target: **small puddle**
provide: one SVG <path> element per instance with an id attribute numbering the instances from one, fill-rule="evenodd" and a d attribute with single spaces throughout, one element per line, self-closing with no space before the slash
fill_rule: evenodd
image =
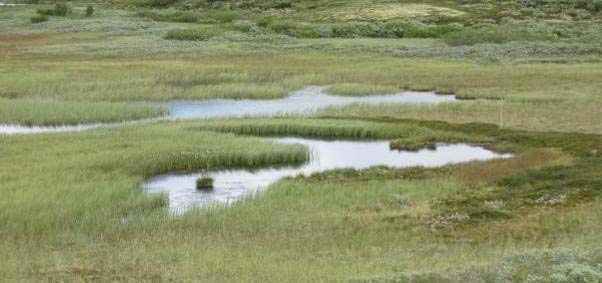
<path id="1" fill-rule="evenodd" d="M 463 162 L 501 158 L 511 158 L 511 154 L 499 154 L 481 147 L 465 144 L 438 145 L 435 149 L 425 149 L 417 151 L 399 151 L 389 149 L 389 141 L 331 141 L 297 138 L 274 138 L 274 142 L 285 143 L 298 143 L 307 146 L 310 151 L 310 157 L 307 163 L 298 167 L 289 167 L 267 168 L 255 170 L 229 170 L 209 171 L 191 174 L 180 174 L 162 175 L 149 179 L 144 186 L 147 193 L 164 193 L 168 195 L 170 211 L 176 213 L 182 212 L 195 207 L 203 207 L 218 204 L 227 204 L 265 189 L 271 184 L 285 177 L 301 175 L 307 176 L 316 173 L 334 169 L 343 168 L 365 169 L 373 166 L 382 165 L 390 167 L 405 167 L 416 166 L 433 167 Z M 211 177 L 214 181 L 214 188 L 210 191 L 196 191 L 196 180 L 200 177 Z"/>
<path id="2" fill-rule="evenodd" d="M 253 116 L 271 116 L 283 114 L 309 114 L 323 108 L 332 106 L 339 107 L 355 103 L 366 104 L 397 103 L 428 103 L 432 104 L 457 100 L 454 95 L 440 95 L 430 92 L 413 92 L 409 91 L 396 94 L 352 97 L 353 96 L 340 96 L 327 94 L 324 87 L 310 86 L 298 91 L 293 92 L 285 98 L 270 100 L 242 100 L 220 99 L 179 101 L 166 104 L 170 114 L 166 117 L 158 118 L 154 120 L 173 119 L 206 118 Z M 120 123 L 108 123 L 106 124 L 91 124 L 56 126 L 26 126 L 10 124 L 0 125 L 0 134 L 26 134 L 58 132 L 81 131 L 100 127 L 120 125 Z M 129 121 L 134 124 L 137 121 Z"/>

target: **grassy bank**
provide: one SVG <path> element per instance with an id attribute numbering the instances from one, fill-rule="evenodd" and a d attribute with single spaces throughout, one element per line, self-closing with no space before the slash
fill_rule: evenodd
<path id="1" fill-rule="evenodd" d="M 137 120 L 162 116 L 168 113 L 162 107 L 149 104 L 112 103 L 100 102 L 91 103 L 87 102 L 55 101 L 48 101 L 27 99 L 23 100 L 17 99 L 0 99 L 0 123 L 10 124 L 31 125 L 52 125 L 75 124 L 99 122 L 115 122 Z"/>
<path id="2" fill-rule="evenodd" d="M 393 275 L 402 271 L 439 270 L 486 261 L 491 262 L 527 248 L 595 246 L 599 225 L 597 194 L 599 136 L 500 131 L 490 126 L 450 126 L 428 123 L 343 121 L 339 120 L 229 119 L 192 122 L 165 123 L 92 131 L 85 133 L 40 135 L 33 139 L 26 136 L 3 137 L 1 172 L 3 195 L 1 222 L 2 252 L 6 263 L 3 278 L 27 281 L 45 278 L 62 281 L 92 280 L 107 281 L 118 278 L 128 281 L 207 280 L 220 282 L 261 280 L 273 283 L 292 278 L 304 281 L 334 282 L 346 279 Z M 310 178 L 294 178 L 280 182 L 259 197 L 248 199 L 226 209 L 196 210 L 173 219 L 164 213 L 162 196 L 144 196 L 140 188 L 142 177 L 172 171 L 239 166 L 255 166 L 302 161 L 307 153 L 297 146 L 274 145 L 252 138 L 205 131 L 200 129 L 254 134 L 362 137 L 412 139 L 420 135 L 426 138 L 422 141 L 445 140 L 451 132 L 461 141 L 476 138 L 503 145 L 519 154 L 515 159 L 473 163 L 434 169 L 391 169 L 377 168 L 361 171 L 340 170 L 316 175 Z M 356 134 L 362 128 L 371 134 Z M 38 149 L 28 154 L 26 148 Z"/>
<path id="3" fill-rule="evenodd" d="M 98 59 L 91 62 L 68 59 L 56 64 L 50 58 L 33 61 L 22 59 L 10 60 L 1 67 L 8 75 L 1 78 L 4 87 L 2 96 L 17 99 L 0 101 L 8 111 L 4 120 L 34 120 L 38 122 L 82 120 L 111 120 L 113 111 L 98 111 L 98 116 L 74 113 L 64 114 L 65 118 L 42 113 L 35 119 L 12 108 L 9 103 L 21 99 L 37 99 L 50 96 L 59 101 L 97 102 L 102 101 L 162 101 L 176 99 L 243 98 L 265 99 L 283 97 L 290 91 L 312 84 L 326 85 L 336 83 L 332 89 L 335 93 L 350 94 L 364 94 L 368 91 L 387 92 L 404 89 L 431 90 L 479 99 L 505 98 L 504 126 L 521 129 L 593 132 L 600 132 L 600 127 L 596 117 L 600 100 L 598 96 L 600 69 L 599 64 L 527 64 L 477 65 L 467 62 L 396 58 L 392 57 L 358 58 L 308 51 L 301 54 L 297 53 L 194 56 L 190 58 L 116 59 Z M 390 105 L 383 108 L 358 106 L 346 108 L 342 113 L 360 116 L 385 115 L 397 117 L 458 122 L 498 122 L 498 102 L 477 100 L 433 107 L 400 106 Z M 120 112 L 136 112 L 140 110 L 114 106 Z M 361 86 L 346 84 L 342 82 L 353 82 Z M 324 111 L 329 115 L 337 111 Z M 30 66 L 40 66 L 31 71 Z"/>

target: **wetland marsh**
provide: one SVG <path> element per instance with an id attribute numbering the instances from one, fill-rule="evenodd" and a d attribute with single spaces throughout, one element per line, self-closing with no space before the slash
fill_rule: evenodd
<path id="1" fill-rule="evenodd" d="M 0 282 L 467 282 L 598 282 L 602 280 L 602 122 L 602 47 L 602 2 L 597 0 L 549 1 L 272 0 L 212 1 L 16 1 L 0 4 Z"/>
<path id="2" fill-rule="evenodd" d="M 169 210 L 175 213 L 180 213 L 195 207 L 203 207 L 230 203 L 252 195 L 266 189 L 272 184 L 285 177 L 306 176 L 331 170 L 342 169 L 362 170 L 377 166 L 397 168 L 414 166 L 433 167 L 463 162 L 487 160 L 497 158 L 511 158 L 510 154 L 498 154 L 480 147 L 463 144 L 439 144 L 433 149 L 423 149 L 415 151 L 400 151 L 391 149 L 389 141 L 349 141 L 335 140 L 329 141 L 323 140 L 292 138 L 277 138 L 269 140 L 278 143 L 291 144 L 301 144 L 308 147 L 309 159 L 305 164 L 298 166 L 286 166 L 240 170 L 228 170 L 199 172 L 195 174 L 177 174 L 163 175 L 149 179 L 144 186 L 148 193 L 167 193 L 169 200 Z M 215 182 L 211 191 L 199 192 L 195 187 L 195 181 L 202 177 L 209 177 Z"/>

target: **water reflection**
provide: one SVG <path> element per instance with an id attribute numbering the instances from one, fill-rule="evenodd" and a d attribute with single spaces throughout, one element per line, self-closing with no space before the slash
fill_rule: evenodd
<path id="1" fill-rule="evenodd" d="M 271 184 L 284 177 L 310 174 L 339 168 L 346 168 L 363 169 L 379 165 L 383 165 L 391 167 L 405 167 L 416 166 L 433 167 L 462 162 L 500 158 L 510 158 L 510 154 L 499 154 L 481 147 L 464 144 L 439 145 L 434 149 L 425 149 L 417 151 L 402 151 L 390 150 L 388 141 L 330 141 L 296 138 L 275 138 L 274 142 L 285 143 L 299 143 L 307 146 L 311 153 L 310 160 L 304 165 L 299 167 L 267 168 L 253 171 L 247 170 L 227 170 L 202 172 L 194 174 L 178 175 L 163 175 L 151 179 L 144 185 L 148 193 L 166 193 L 169 197 L 169 207 L 172 212 L 180 212 L 198 206 L 204 206 L 219 203 L 229 203 L 245 196 L 267 188 Z M 197 191 L 195 187 L 196 179 L 202 176 L 208 176 L 214 179 L 214 190 L 207 192 Z"/>
<path id="2" fill-rule="evenodd" d="M 324 87 L 316 86 L 310 86 L 298 91 L 292 92 L 286 98 L 269 100 L 240 100 L 218 99 L 199 101 L 180 101 L 169 104 L 170 117 L 178 118 L 221 117 L 233 116 L 237 117 L 244 116 L 271 116 L 281 114 L 308 114 L 316 111 L 320 109 L 332 106 L 342 106 L 356 103 L 369 104 L 392 103 L 434 103 L 447 102 L 455 100 L 455 95 L 440 95 L 430 92 L 412 92 L 410 91 L 387 95 L 355 96 L 340 96 L 327 94 Z"/>
<path id="3" fill-rule="evenodd" d="M 330 95 L 325 92 L 324 87 L 310 86 L 298 91 L 293 92 L 286 98 L 270 100 L 239 100 L 223 99 L 180 101 L 168 103 L 169 115 L 166 117 L 158 118 L 153 120 L 174 119 L 243 116 L 271 116 L 279 114 L 309 114 L 319 109 L 331 106 L 342 106 L 355 103 L 371 104 L 388 103 L 438 103 L 456 100 L 454 95 L 439 95 L 429 92 L 403 92 L 396 94 L 355 97 Z M 0 124 L 0 134 L 28 134 L 58 132 L 76 132 L 100 127 L 119 126 L 129 122 L 106 123 L 54 126 L 26 126 L 14 124 Z M 128 121 L 133 124 L 139 121 Z"/>
<path id="4" fill-rule="evenodd" d="M 16 134 L 30 134 L 41 133 L 64 132 L 75 132 L 87 130 L 104 126 L 104 124 L 97 123 L 99 124 L 91 124 L 71 125 L 49 126 L 26 126 L 18 125 L 0 124 L 0 134 L 5 134 L 9 135 Z"/>

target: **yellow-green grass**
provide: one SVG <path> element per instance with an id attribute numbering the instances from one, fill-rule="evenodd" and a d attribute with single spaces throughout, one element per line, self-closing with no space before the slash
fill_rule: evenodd
<path id="1" fill-rule="evenodd" d="M 302 7 L 295 12 L 292 17 L 305 20 L 310 19 L 316 21 L 320 20 L 341 21 L 382 21 L 394 19 L 425 18 L 436 16 L 458 17 L 464 15 L 465 13 L 457 9 L 460 5 L 454 1 L 419 1 L 422 3 L 416 3 L 416 1 L 391 1 L 389 0 L 377 1 L 353 0 L 351 1 L 308 1 L 296 3 L 296 7 Z"/>
<path id="2" fill-rule="evenodd" d="M 364 94 L 372 88 L 380 91 L 398 89 L 431 90 L 447 93 L 455 93 L 461 97 L 482 98 L 505 98 L 508 113 L 506 126 L 520 129 L 600 132 L 600 125 L 595 122 L 600 100 L 599 91 L 602 87 L 599 78 L 602 74 L 600 64 L 507 64 L 477 65 L 471 62 L 400 58 L 381 56 L 374 57 L 354 56 L 314 51 L 266 53 L 250 53 L 238 50 L 243 53 L 210 54 L 175 54 L 159 57 L 94 58 L 92 53 L 70 57 L 45 56 L 34 60 L 26 55 L 8 60 L 0 68 L 0 82 L 3 86 L 1 96 L 21 98 L 52 98 L 58 101 L 161 101 L 173 99 L 240 98 L 272 98 L 283 97 L 290 91 L 312 84 L 327 85 L 332 83 L 335 91 L 350 93 L 354 83 L 363 86 L 360 93 Z M 490 111 L 497 107 L 496 102 L 478 101 L 472 103 L 460 102 L 453 106 L 421 107 L 405 106 L 400 110 L 428 120 L 442 119 L 448 121 L 490 122 L 496 116 Z M 452 114 L 437 116 L 449 109 L 454 109 Z M 398 109 L 392 105 L 387 109 Z M 377 110 L 373 115 L 381 115 Z"/>
<path id="3" fill-rule="evenodd" d="M 241 135 L 264 136 L 299 136 L 311 138 L 340 139 L 383 139 L 396 140 L 395 144 L 400 148 L 412 145 L 416 148 L 431 144 L 435 142 L 466 142 L 482 144 L 494 142 L 492 138 L 478 133 L 464 134 L 443 129 L 432 129 L 428 127 L 412 123 L 400 124 L 391 124 L 358 120 L 320 119 L 281 118 L 277 119 L 263 118 L 232 118 L 228 119 L 213 119 L 205 121 L 198 129 L 227 133 L 233 133 Z"/>
<path id="4" fill-rule="evenodd" d="M 435 106 L 429 105 L 353 105 L 340 108 L 333 108 L 321 110 L 316 116 L 323 116 L 343 118 L 364 118 L 368 117 L 377 118 L 389 117 L 405 119 L 443 121 L 458 123 L 467 123 L 476 122 L 493 124 L 505 128 L 538 131 L 546 130 L 568 132 L 602 133 L 601 117 L 602 101 L 593 98 L 589 99 L 568 101 L 559 100 L 546 101 L 515 101 L 508 99 L 503 101 L 486 100 L 464 101 L 453 103 L 446 103 Z"/>
<path id="5" fill-rule="evenodd" d="M 302 40 L 266 38 L 265 42 L 214 41 L 199 43 L 165 41 L 161 38 L 169 28 L 188 25 L 158 23 L 129 18 L 129 13 L 100 10 L 90 19 L 52 19 L 47 23 L 33 26 L 27 21 L 36 8 L 20 6 L 15 14 L 0 8 L 0 123 L 51 124 L 127 120 L 162 114 L 161 110 L 138 102 L 215 98 L 276 98 L 309 84 L 329 85 L 339 94 L 364 94 L 373 90 L 436 90 L 478 100 L 436 105 L 402 105 L 355 106 L 324 110 L 318 116 L 335 116 L 339 119 L 269 118 L 165 122 L 83 132 L 0 137 L 0 279 L 11 282 L 120 282 L 338 282 L 357 279 L 361 282 L 390 282 L 418 272 L 418 282 L 432 282 L 461 272 L 460 282 L 469 277 L 526 279 L 533 274 L 564 272 L 556 266 L 576 259 L 590 262 L 576 266 L 592 274 L 600 260 L 594 248 L 600 246 L 602 207 L 599 196 L 602 167 L 600 135 L 521 132 L 507 129 L 601 133 L 600 114 L 601 64 L 476 64 L 471 61 L 400 58 L 383 55 L 381 48 L 427 47 L 435 42 L 373 39 L 349 40 Z M 273 144 L 264 140 L 234 134 L 268 135 L 295 135 L 326 138 L 387 138 L 400 148 L 418 148 L 438 141 L 482 143 L 517 154 L 513 159 L 478 162 L 427 170 L 374 168 L 362 171 L 342 170 L 278 182 L 265 193 L 224 208 L 199 209 L 177 217 L 166 214 L 166 196 L 145 196 L 142 190 L 143 179 L 160 173 L 298 163 L 307 159 L 305 147 Z M 517 253 L 538 266 L 515 269 L 502 257 Z M 524 250 L 569 248 L 568 256 L 533 256 Z M 399 119 L 497 123 L 503 130 L 491 125 L 408 121 Z M 335 10 L 347 3 L 332 3 Z M 471 266 L 485 264 L 486 271 Z"/>
<path id="6" fill-rule="evenodd" d="M 306 149 L 299 145 L 288 146 L 276 145 L 256 139 L 239 138 L 232 135 L 189 130 L 195 124 L 198 128 L 199 123 L 181 123 L 150 124 L 92 131 L 79 134 L 41 134 L 33 138 L 29 136 L 14 136 L 2 137 L 2 178 L 2 191 L 6 198 L 2 205 L 2 220 L 4 231 L 16 237 L 37 237 L 36 233 L 46 230 L 50 233 L 59 232 L 61 225 L 79 225 L 71 220 L 60 217 L 62 213 L 95 218 L 105 213 L 110 217 L 129 212 L 117 210 L 96 199 L 105 197 L 125 203 L 132 202 L 127 209 L 137 210 L 139 202 L 146 203 L 150 200 L 142 196 L 140 184 L 143 177 L 174 171 L 263 166 L 281 164 L 293 164 L 305 161 L 307 156 Z M 40 221 L 33 226 L 19 220 L 27 219 L 28 215 Z M 45 192 L 38 191 L 42 187 L 47 187 Z"/>
<path id="7" fill-rule="evenodd" d="M 571 196 L 566 203 L 551 205 L 530 202 L 542 195 L 557 196 L 556 175 L 536 175 L 563 168 L 585 172 L 564 177 L 559 185 L 577 182 L 587 189 L 596 179 L 580 180 L 597 169 L 591 152 L 600 137 L 568 134 L 535 134 L 498 130 L 489 126 L 447 126 L 443 124 L 389 122 L 385 123 L 354 121 L 256 119 L 252 124 L 259 129 L 285 124 L 311 132 L 360 128 L 376 129 L 375 137 L 384 137 L 397 130 L 400 137 L 421 134 L 436 139 L 443 128 L 468 135 L 480 133 L 519 150 L 516 159 L 472 163 L 431 170 L 375 168 L 358 172 L 346 170 L 324 173 L 308 178 L 293 178 L 278 183 L 265 193 L 224 208 L 197 210 L 175 217 L 165 214 L 163 196 L 144 196 L 141 188 L 143 177 L 166 172 L 207 168 L 267 165 L 305 160 L 307 152 L 300 146 L 276 145 L 254 138 L 199 130 L 208 125 L 245 125 L 245 119 L 173 122 L 97 130 L 82 133 L 3 137 L 0 149 L 0 177 L 3 198 L 0 202 L 0 253 L 4 261 L 0 275 L 11 282 L 62 281 L 141 281 L 284 282 L 339 282 L 343 280 L 409 272 L 434 271 L 474 264 L 495 263 L 503 256 L 527 249 L 566 247 L 577 249 L 596 246 L 600 228 L 600 205 L 596 198 L 574 199 L 580 193 L 567 189 Z M 499 218 L 485 206 L 478 206 L 491 198 L 502 201 L 510 206 L 500 208 L 507 217 Z M 474 215 L 469 221 L 442 221 L 455 213 Z M 506 178 L 515 184 L 511 196 L 502 195 Z M 399 195 L 410 200 L 411 205 L 399 202 Z M 540 191 L 542 185 L 550 185 L 550 191 Z M 533 184 L 523 183 L 524 173 Z M 276 130 L 276 134 L 291 134 L 286 130 Z"/>
<path id="8" fill-rule="evenodd" d="M 24 12 L 35 13 L 35 7 L 18 8 L 15 18 L 3 10 L 0 19 L 15 25 L 6 25 L 6 33 L 1 36 L 0 53 L 3 61 L 0 67 L 0 98 L 29 99 L 16 102 L 0 99 L 5 117 L 0 119 L 0 123 L 20 121 L 44 124 L 119 120 L 115 111 L 98 111 L 92 116 L 81 110 L 58 114 L 60 109 L 72 109 L 67 102 L 106 102 L 163 101 L 181 99 L 234 98 L 270 99 L 284 97 L 288 92 L 310 85 L 331 85 L 331 91 L 338 94 L 360 95 L 406 89 L 456 93 L 459 97 L 482 98 L 504 98 L 507 111 L 502 123 L 505 127 L 543 131 L 572 131 L 599 133 L 602 129 L 598 121 L 602 70 L 601 63 L 550 64 L 538 63 L 512 64 L 478 64 L 464 60 L 398 58 L 381 53 L 379 48 L 420 48 L 436 44 L 431 40 L 396 40 L 378 39 L 342 40 L 327 39 L 266 41 L 261 44 L 226 40 L 199 43 L 167 41 L 161 37 L 171 28 L 190 24 L 157 23 L 135 18 L 128 12 L 101 9 L 93 18 L 78 18 L 52 19 L 51 23 L 39 26 L 29 24 Z M 497 103 L 489 101 L 474 101 L 434 107 L 388 106 L 381 113 L 377 107 L 370 108 L 360 115 L 378 116 L 387 115 L 398 117 L 461 122 L 498 122 Z M 35 120 L 27 111 L 12 110 L 12 104 L 24 104 L 38 99 L 55 101 L 58 110 L 36 114 Z M 83 32 L 57 33 L 65 25 L 69 25 L 69 31 L 84 26 Z M 115 106 L 121 110 L 135 113 L 122 116 L 140 116 L 138 107 L 127 109 Z M 130 29 L 122 30 L 132 21 L 136 24 Z M 289 43 L 295 51 L 285 49 Z M 341 47 L 346 52 L 336 52 Z M 311 50 L 321 45 L 320 50 Z"/>
<path id="9" fill-rule="evenodd" d="M 73 124 L 129 121 L 157 117 L 167 114 L 166 110 L 162 107 L 158 105 L 135 103 L 84 102 L 42 100 L 26 99 L 4 99 L 0 98 L 0 124 L 41 125 L 54 125 Z"/>
<path id="10" fill-rule="evenodd" d="M 335 84 L 328 87 L 327 90 L 329 93 L 334 94 L 354 96 L 362 96 L 384 94 L 389 94 L 396 93 L 400 91 L 400 89 L 394 86 L 375 85 L 352 83 L 342 83 L 338 84 Z"/>
<path id="11" fill-rule="evenodd" d="M 372 5 L 365 3 L 359 3 L 356 5 L 351 5 L 332 14 L 330 17 L 337 20 L 350 21 L 354 20 L 359 21 L 372 21 L 396 19 L 410 18 L 432 16 L 440 16 L 455 17 L 462 16 L 464 13 L 460 11 L 448 8 L 435 6 L 428 4 L 408 3 L 380 4 Z"/>
<path id="12" fill-rule="evenodd" d="M 334 50 L 345 48 L 355 48 L 356 51 L 361 51 L 362 49 L 379 47 L 380 48 L 386 48 L 415 47 L 419 48 L 432 46 L 438 42 L 434 39 L 430 38 L 350 38 L 304 38 L 296 40 L 295 42 L 300 45 L 319 46 L 327 46 Z"/>

